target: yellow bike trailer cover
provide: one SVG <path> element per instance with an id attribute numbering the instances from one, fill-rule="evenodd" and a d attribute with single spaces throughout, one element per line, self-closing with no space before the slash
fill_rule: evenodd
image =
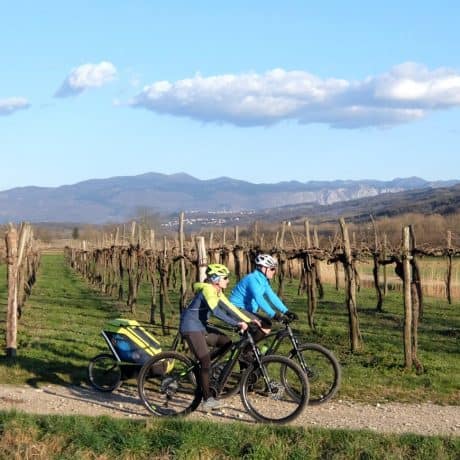
<path id="1" fill-rule="evenodd" d="M 115 357 L 120 361 L 142 364 L 151 357 L 161 352 L 161 346 L 158 340 L 135 320 L 117 318 L 109 321 L 104 329 L 101 333 Z"/>

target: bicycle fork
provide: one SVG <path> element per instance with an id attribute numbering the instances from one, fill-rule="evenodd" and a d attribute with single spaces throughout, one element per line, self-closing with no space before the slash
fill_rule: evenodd
<path id="1" fill-rule="evenodd" d="M 293 348 L 293 356 L 294 356 L 298 359 L 300 366 L 305 374 L 307 375 L 309 374 L 309 370 L 302 354 L 299 349 L 299 343 L 290 326 L 288 325 L 286 329 L 287 329 L 290 341 L 291 341 Z"/>

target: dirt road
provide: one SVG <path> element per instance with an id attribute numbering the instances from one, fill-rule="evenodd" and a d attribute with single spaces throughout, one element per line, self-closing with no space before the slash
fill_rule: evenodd
<path id="1" fill-rule="evenodd" d="M 337 399 L 321 406 L 307 408 L 307 410 L 291 424 L 307 427 L 319 427 L 353 429 L 367 429 L 388 433 L 412 433 L 428 435 L 460 436 L 460 406 L 441 406 L 428 403 L 414 404 L 391 403 L 370 405 Z M 132 386 L 123 386 L 112 394 L 99 393 L 88 387 L 50 385 L 37 389 L 27 386 L 0 385 L 0 410 L 15 410 L 40 414 L 107 415 L 115 417 L 145 418 L 150 416 L 138 398 L 136 388 Z M 220 413 L 209 415 L 199 409 L 188 417 L 191 419 L 196 418 L 219 422 L 239 421 L 247 423 L 255 423 L 245 411 L 238 396 L 228 401 L 229 406 Z"/>

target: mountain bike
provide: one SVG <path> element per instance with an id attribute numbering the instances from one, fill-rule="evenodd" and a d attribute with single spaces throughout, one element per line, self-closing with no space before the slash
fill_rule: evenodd
<path id="1" fill-rule="evenodd" d="M 237 386 L 240 390 L 241 401 L 249 414 L 257 420 L 262 422 L 285 423 L 295 419 L 308 404 L 309 394 L 309 386 L 307 377 L 298 364 L 286 357 L 276 355 L 262 356 L 249 330 L 242 334 L 241 339 L 233 343 L 225 350 L 216 350 L 211 353 L 210 388 L 214 396 L 219 397 L 226 392 L 226 387 L 230 377 L 239 376 Z M 159 353 L 144 364 L 138 376 L 138 389 L 140 398 L 149 412 L 161 416 L 179 416 L 188 414 L 197 408 L 202 399 L 202 391 L 198 382 L 199 362 L 175 351 Z M 238 365 L 240 354 L 249 347 L 252 351 L 254 360 L 243 373 L 233 372 Z"/>
<path id="2" fill-rule="evenodd" d="M 333 398 L 339 389 L 341 378 L 341 368 L 339 363 L 332 352 L 321 345 L 314 343 L 300 343 L 298 338 L 294 333 L 290 325 L 291 321 L 286 316 L 280 321 L 284 325 L 284 329 L 267 334 L 258 344 L 264 356 L 276 354 L 288 357 L 298 363 L 308 377 L 310 390 L 309 405 L 318 405 L 326 402 Z M 237 385 L 239 375 L 235 375 L 230 379 L 224 396 L 231 396 L 237 393 L 239 389 Z M 262 345 L 270 341 L 270 345 Z M 229 383 L 234 382 L 233 387 Z"/>

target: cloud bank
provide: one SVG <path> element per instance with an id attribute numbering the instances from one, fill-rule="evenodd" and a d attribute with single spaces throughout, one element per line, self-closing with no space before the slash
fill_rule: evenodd
<path id="1" fill-rule="evenodd" d="M 408 62 L 396 66 L 386 73 L 356 81 L 334 78 L 323 79 L 304 71 L 288 71 L 281 69 L 274 69 L 263 74 L 251 73 L 236 75 L 231 74 L 206 77 L 199 75 L 175 82 L 158 81 L 146 86 L 130 103 L 131 107 L 142 108 L 162 114 L 187 117 L 206 122 L 226 123 L 241 126 L 268 126 L 286 120 L 294 120 L 301 124 L 320 123 L 336 128 L 386 127 L 408 122 L 422 118 L 431 111 L 460 107 L 460 73 L 450 69 L 442 68 L 431 70 L 420 64 Z"/>
<path id="2" fill-rule="evenodd" d="M 57 97 L 68 97 L 77 95 L 89 88 L 100 87 L 110 82 L 116 77 L 117 71 L 115 66 L 111 63 L 106 61 L 103 61 L 98 64 L 92 64 L 90 63 L 82 65 L 72 70 L 70 74 L 68 75 L 55 95 Z"/>
<path id="3" fill-rule="evenodd" d="M 30 105 L 27 99 L 20 97 L 12 97 L 5 99 L 0 99 L 0 116 L 7 116 L 12 114 L 19 110 L 26 109 L 30 107 Z"/>

